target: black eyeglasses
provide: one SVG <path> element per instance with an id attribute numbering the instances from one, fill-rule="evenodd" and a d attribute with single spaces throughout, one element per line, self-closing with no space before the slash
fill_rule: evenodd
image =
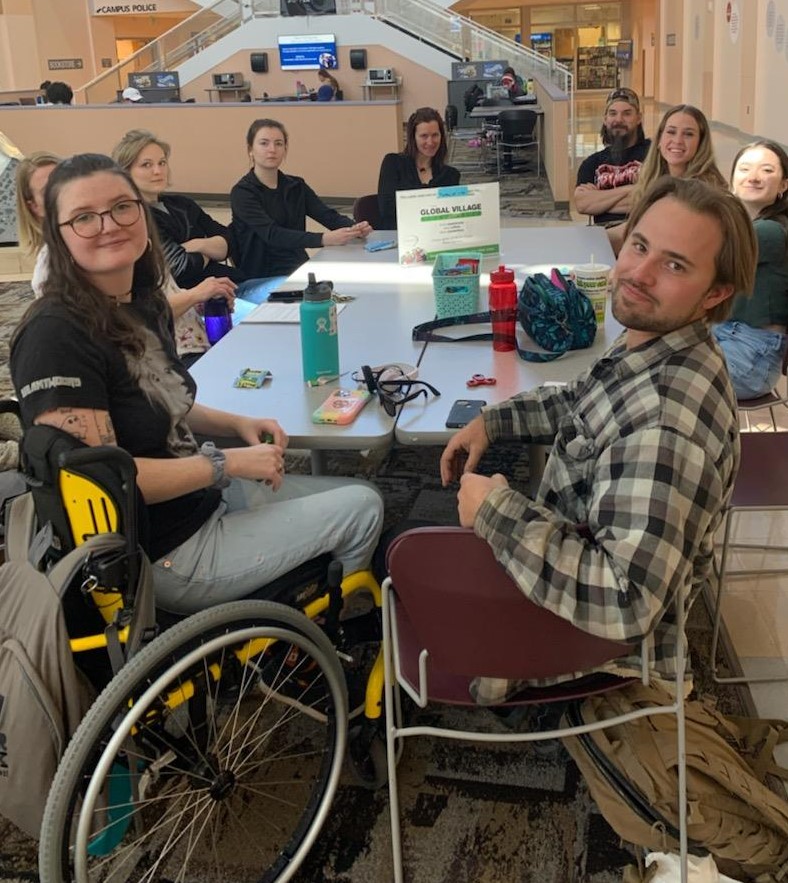
<path id="1" fill-rule="evenodd" d="M 394 417 L 399 407 L 422 396 L 427 397 L 431 393 L 436 397 L 440 396 L 440 391 L 425 381 L 414 379 L 404 376 L 394 378 L 388 377 L 381 379 L 385 372 L 389 372 L 393 369 L 385 367 L 375 371 L 368 365 L 362 365 L 361 370 L 361 379 L 354 373 L 353 377 L 361 383 L 362 379 L 370 393 L 377 396 L 381 405 L 388 416 Z"/>
<path id="2" fill-rule="evenodd" d="M 118 202 L 109 209 L 102 212 L 81 212 L 72 219 L 59 223 L 58 227 L 70 226 L 76 235 L 86 239 L 98 237 L 103 231 L 105 218 L 109 215 L 117 226 L 124 227 L 130 227 L 138 221 L 141 215 L 141 209 L 142 199 L 130 199 Z"/>
<path id="3" fill-rule="evenodd" d="M 606 101 L 608 104 L 616 100 L 624 100 L 635 105 L 639 111 L 639 98 L 636 92 L 631 89 L 623 87 L 612 90 L 608 95 Z"/>

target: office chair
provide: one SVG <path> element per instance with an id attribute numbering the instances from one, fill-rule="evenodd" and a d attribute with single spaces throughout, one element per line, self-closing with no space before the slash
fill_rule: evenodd
<path id="1" fill-rule="evenodd" d="M 377 193 L 358 197 L 355 201 L 353 207 L 353 219 L 357 222 L 366 221 L 371 225 L 373 229 L 382 229 L 382 221 L 380 213 Z"/>
<path id="2" fill-rule="evenodd" d="M 469 687 L 476 676 L 530 681 L 551 679 L 581 671 L 590 671 L 637 650 L 629 644 L 596 637 L 528 600 L 493 556 L 490 546 L 467 528 L 431 527 L 406 531 L 394 540 L 387 552 L 388 576 L 383 585 L 383 625 L 386 731 L 394 873 L 395 883 L 402 883 L 404 877 L 397 777 L 398 754 L 406 737 L 420 735 L 480 742 L 528 742 L 572 735 L 617 725 L 635 717 L 668 714 L 677 716 L 679 840 L 683 866 L 682 881 L 686 883 L 687 833 L 685 730 L 684 719 L 684 599 L 675 605 L 678 636 L 675 700 L 667 705 L 651 706 L 610 719 L 577 726 L 565 726 L 548 731 L 502 733 L 445 726 L 404 726 L 402 720 L 399 691 L 404 691 L 421 708 L 431 705 L 474 706 Z M 619 688 L 632 681 L 600 672 L 550 686 L 526 689 L 504 705 L 542 704 L 576 699 Z M 648 636 L 644 636 L 640 650 L 643 682 L 648 683 Z"/>
<path id="3" fill-rule="evenodd" d="M 540 152 L 540 141 L 534 133 L 538 122 L 538 116 L 534 111 L 526 110 L 505 110 L 498 115 L 498 137 L 496 143 L 496 159 L 498 177 L 501 173 L 501 156 L 503 152 L 504 167 L 510 167 L 513 163 L 512 154 L 513 150 L 522 150 L 532 148 L 536 148 L 537 168 L 537 177 L 541 173 Z"/>

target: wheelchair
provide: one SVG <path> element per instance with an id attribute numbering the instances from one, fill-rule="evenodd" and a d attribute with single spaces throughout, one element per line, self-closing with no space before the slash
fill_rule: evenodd
<path id="1" fill-rule="evenodd" d="M 49 791 L 39 840 L 39 874 L 44 883 L 115 881 L 289 881 L 296 873 L 327 819 L 346 756 L 359 783 L 378 788 L 387 778 L 382 724 L 383 663 L 380 648 L 380 588 L 370 571 L 341 576 L 341 566 L 325 555 L 266 586 L 258 594 L 267 596 L 222 604 L 163 626 L 153 615 L 149 565 L 141 544 L 145 510 L 139 503 L 134 460 L 120 448 L 87 447 L 55 429 L 36 426 L 27 431 L 23 444 L 23 459 L 39 523 L 50 526 L 43 563 L 98 534 L 110 533 L 121 538 L 119 547 L 87 556 L 77 585 L 70 586 L 63 601 L 73 657 L 98 694 L 69 743 Z M 345 600 L 367 593 L 368 613 L 343 619 Z"/>

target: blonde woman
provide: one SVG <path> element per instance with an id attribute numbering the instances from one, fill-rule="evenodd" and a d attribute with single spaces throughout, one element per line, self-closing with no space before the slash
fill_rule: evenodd
<path id="1" fill-rule="evenodd" d="M 631 203 L 634 207 L 651 184 L 665 174 L 675 177 L 696 178 L 721 189 L 727 189 L 727 184 L 716 163 L 713 150 L 709 125 L 704 113 L 694 106 L 682 104 L 670 108 L 663 116 L 644 162 L 640 169 L 637 182 L 631 196 Z M 623 242 L 625 224 L 609 228 L 608 234 L 617 255 Z"/>
<path id="2" fill-rule="evenodd" d="M 51 172 L 60 161 L 60 157 L 46 151 L 37 151 L 21 160 L 16 172 L 16 199 L 18 232 L 20 244 L 27 253 L 36 259 L 31 285 L 35 296 L 40 296 L 43 283 L 48 271 L 48 256 L 42 233 L 42 224 L 44 217 L 44 191 Z"/>

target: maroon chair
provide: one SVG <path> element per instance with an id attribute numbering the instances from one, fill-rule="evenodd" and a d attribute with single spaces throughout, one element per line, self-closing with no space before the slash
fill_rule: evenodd
<path id="1" fill-rule="evenodd" d="M 387 552 L 388 576 L 383 585 L 383 635 L 387 758 L 395 883 L 404 881 L 396 767 L 402 741 L 409 736 L 422 735 L 482 742 L 526 742 L 572 735 L 619 724 L 633 717 L 661 714 L 676 714 L 679 767 L 679 809 L 683 879 L 686 883 L 686 783 L 684 713 L 684 640 L 679 641 L 674 703 L 651 707 L 605 721 L 542 732 L 491 732 L 478 728 L 478 714 L 472 722 L 477 729 L 457 729 L 446 726 L 403 726 L 398 691 L 404 690 L 422 709 L 431 703 L 475 706 L 468 688 L 476 676 L 529 681 L 556 678 L 594 669 L 625 655 L 641 655 L 644 682 L 648 680 L 648 640 L 637 646 L 596 637 L 528 600 L 496 560 L 488 544 L 466 528 L 430 527 L 406 531 L 393 541 Z M 621 687 L 632 680 L 601 673 L 571 679 L 553 686 L 528 688 L 503 705 L 546 703 L 574 699 Z M 679 603 L 675 612 L 679 635 L 684 635 L 684 603 Z"/>
<path id="2" fill-rule="evenodd" d="M 731 550 L 788 553 L 788 545 L 748 543 L 732 541 L 733 531 L 738 514 L 749 512 L 788 511 L 788 432 L 744 432 L 740 434 L 741 450 L 741 461 L 726 515 L 719 564 L 717 570 L 717 593 L 714 608 L 712 644 L 710 652 L 713 678 L 717 683 L 758 683 L 788 680 L 788 674 L 777 674 L 765 676 L 720 675 L 716 659 L 722 619 L 722 602 L 727 580 L 732 577 L 759 574 L 779 574 L 787 572 L 785 568 L 769 569 L 763 567 L 755 569 L 728 570 L 728 557 Z"/>
<path id="3" fill-rule="evenodd" d="M 358 197 L 354 202 L 353 209 L 353 218 L 355 222 L 367 221 L 374 230 L 382 229 L 382 224 L 377 193 Z"/>

